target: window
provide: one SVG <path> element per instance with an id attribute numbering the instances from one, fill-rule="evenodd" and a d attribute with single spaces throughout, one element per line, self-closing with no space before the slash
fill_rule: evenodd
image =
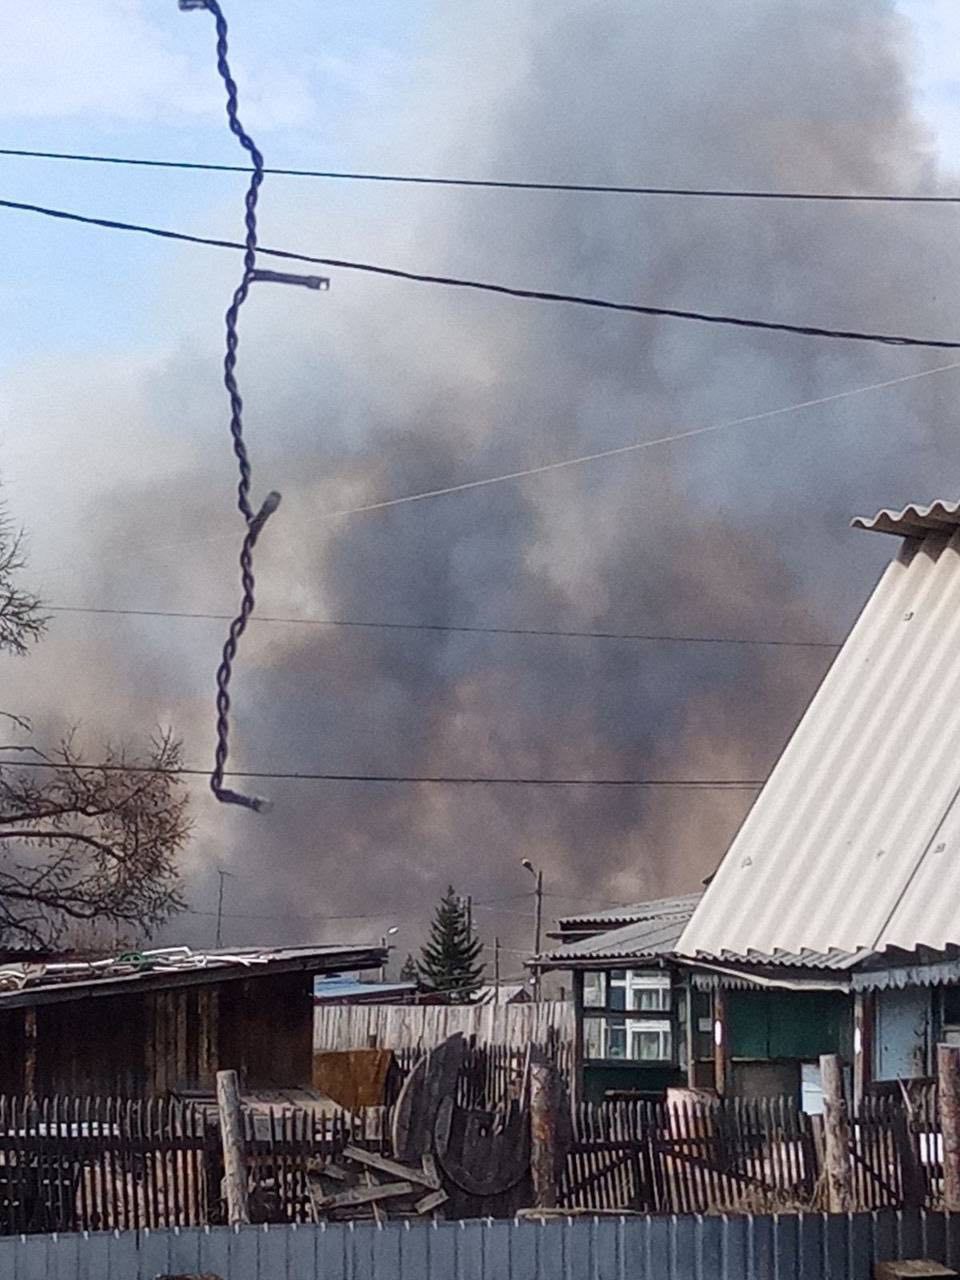
<path id="1" fill-rule="evenodd" d="M 672 1031 L 670 1022 L 618 1017 L 589 1017 L 584 1020 L 584 1051 L 586 1059 L 601 1059 L 646 1062 L 666 1062 L 672 1059 Z"/>
<path id="2" fill-rule="evenodd" d="M 585 972 L 584 977 L 583 1004 L 587 1008 L 603 1008 L 606 1003 L 606 974 L 601 972 Z"/>
<path id="3" fill-rule="evenodd" d="M 584 974 L 584 1009 L 592 1011 L 584 1016 L 584 1054 L 586 1058 L 636 1062 L 662 1063 L 673 1061 L 672 992 L 669 974 L 659 970 L 612 970 Z"/>
<path id="4" fill-rule="evenodd" d="M 671 1059 L 671 1029 L 669 1024 L 649 1021 L 631 1020 L 629 1024 L 631 1041 L 631 1058 L 638 1060 L 667 1061 Z"/>

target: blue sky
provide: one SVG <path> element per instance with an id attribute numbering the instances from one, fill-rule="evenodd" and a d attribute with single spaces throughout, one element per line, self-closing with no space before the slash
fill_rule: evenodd
<path id="1" fill-rule="evenodd" d="M 473 174 L 469 144 L 460 138 L 459 155 L 441 155 L 445 102 L 456 98 L 457 86 L 471 75 L 471 49 L 440 44 L 433 0 L 344 0 L 322 4 L 300 0 L 265 6 L 250 0 L 230 3 L 231 57 L 241 88 L 242 114 L 271 164 L 284 167 L 420 170 L 439 164 Z M 223 125 L 221 87 L 213 72 L 212 23 L 204 13 L 180 13 L 174 0 L 123 0 L 95 5 L 85 0 L 39 0 L 28 8 L 7 5 L 0 17 L 0 135 L 10 147 L 237 162 L 239 150 Z M 0 346 L 0 369 L 33 352 L 119 350 L 155 341 L 158 278 L 182 251 L 146 240 L 90 231 L 7 212 L 3 216 L 8 245 L 0 297 L 17 317 Z M 10 198 L 217 235 L 236 234 L 236 201 L 243 180 L 238 176 L 144 171 L 0 157 L 0 189 Z M 263 237 L 271 243 L 271 201 L 301 201 L 313 229 L 295 247 L 341 255 L 365 253 L 373 223 L 407 213 L 417 195 L 400 189 L 276 178 L 266 188 L 262 203 Z M 951 0 L 899 0 L 898 8 L 914 31 L 916 103 L 934 132 L 945 167 L 960 169 L 960 75 L 954 54 L 960 39 L 960 13 Z M 429 83 L 439 85 L 436 131 L 425 130 L 418 102 Z M 603 157 L 584 157 L 581 172 L 542 176 L 604 180 Z M 333 243 L 325 232 L 324 211 L 348 209 Z M 698 175 L 675 168 L 665 179 L 696 182 Z M 420 246 L 420 263 L 433 265 L 428 246 Z"/>
<path id="2" fill-rule="evenodd" d="M 431 610 L 506 625 L 653 621 L 690 628 L 843 630 L 888 550 L 840 540 L 849 504 L 928 497 L 899 484 L 909 454 L 911 485 L 938 482 L 955 450 L 935 433 L 951 423 L 953 383 L 924 386 L 926 397 L 845 402 L 818 416 L 809 436 L 785 420 L 746 439 L 735 434 L 598 473 L 566 472 L 513 506 L 504 489 L 459 505 L 331 530 L 322 509 L 486 474 L 830 394 L 939 362 L 928 353 L 792 345 L 541 309 L 335 275 L 330 295 L 265 291 L 244 316 L 240 364 L 257 487 L 278 484 L 285 502 L 260 553 L 265 611 L 427 617 Z M 849 151 L 830 144 L 856 114 L 837 83 L 823 87 L 838 120 L 792 119 L 779 68 L 760 65 L 734 27 L 672 30 L 664 7 L 556 0 L 555 7 L 490 0 L 226 1 L 242 117 L 272 165 L 695 184 L 755 173 L 826 186 L 856 181 Z M 226 610 L 235 602 L 233 476 L 219 376 L 224 304 L 238 276 L 234 256 L 1 212 L 6 244 L 0 283 L 0 473 L 12 511 L 30 530 L 31 571 L 51 601 Z M 262 241 L 274 246 L 598 292 L 763 313 L 799 307 L 802 319 L 943 329 L 954 310 L 937 227 L 953 234 L 954 212 L 712 211 L 270 178 L 262 189 Z M 491 650 L 442 650 L 424 675 L 406 650 L 334 656 L 258 631 L 244 648 L 239 752 L 255 764 L 397 767 L 528 772 L 623 767 L 756 773 L 804 705 L 817 671 L 743 668 L 745 686 L 773 729 L 732 734 L 736 708 L 711 701 L 719 676 L 703 658 L 665 658 L 655 670 L 585 652 L 569 685 L 598 692 L 563 720 L 547 663 L 515 671 Z M 236 162 L 241 153 L 226 127 L 209 15 L 179 12 L 174 0 L 39 0 L 0 8 L 0 146 Z M 275 826 L 249 827 L 198 799 L 198 901 L 211 901 L 211 858 L 239 858 L 236 895 L 254 895 L 259 849 L 335 848 L 303 890 L 358 912 L 369 894 L 344 860 L 377 857 L 402 827 L 407 871 L 380 911 L 418 913 L 446 887 L 450 852 L 481 831 L 493 851 L 468 861 L 478 896 L 514 891 L 519 855 L 552 860 L 555 890 L 622 897 L 694 887 L 654 864 L 670 841 L 714 855 L 740 816 L 736 806 L 625 818 L 605 837 L 602 874 L 578 856 L 603 814 L 531 811 L 529 822 L 493 804 L 466 812 L 447 795 L 358 831 L 345 801 L 335 839 L 314 833 L 317 801 L 283 796 Z M 209 759 L 211 677 L 221 639 L 217 625 L 121 623 L 61 618 L 15 681 L 27 709 L 115 728 L 172 720 L 187 734 L 190 760 Z M 241 231 L 243 178 L 0 158 L 0 193 L 9 198 L 236 239 Z M 900 0 L 897 40 L 942 187 L 960 191 L 960 8 L 948 0 Z M 914 136 L 897 118 L 880 174 L 918 174 Z M 699 521 L 758 535 L 724 555 L 683 541 Z M 706 108 L 688 79 L 700 75 L 708 94 L 715 66 L 730 128 L 698 129 Z M 657 80 L 637 31 L 650 27 L 688 80 L 672 100 L 672 62 Z M 782 0 L 744 0 L 730 9 L 775 33 Z M 277 857 L 276 902 L 296 904 L 304 872 Z M 672 540 L 705 569 L 695 589 L 665 561 Z M 665 732 L 640 752 L 617 719 L 622 705 L 640 732 L 659 716 Z M 831 49 L 832 28 L 813 23 L 810 79 Z M 784 527 L 813 531 L 814 552 L 793 543 L 781 563 Z M 899 422 L 920 425 L 900 454 Z M 342 681 L 333 692 L 323 679 L 335 657 Z M 626 128 L 623 101 L 638 104 L 636 129 Z M 521 941 L 526 924 L 504 922 L 503 935 Z M 809 106 L 811 91 L 801 75 L 791 89 Z M 646 65 L 650 86 L 635 87 L 635 65 Z"/>

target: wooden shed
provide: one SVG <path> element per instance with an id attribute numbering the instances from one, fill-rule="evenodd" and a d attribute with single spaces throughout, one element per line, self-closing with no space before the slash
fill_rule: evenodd
<path id="1" fill-rule="evenodd" d="M 213 1088 L 216 1070 L 237 1069 L 244 1089 L 311 1085 L 315 977 L 319 974 L 377 968 L 384 960 L 383 948 L 328 946 L 202 953 L 183 948 L 156 950 L 93 961 L 5 966 L 0 971 L 0 1093 L 156 1095 Z"/>

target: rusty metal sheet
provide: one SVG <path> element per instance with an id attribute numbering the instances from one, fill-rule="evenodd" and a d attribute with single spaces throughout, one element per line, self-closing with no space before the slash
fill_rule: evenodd
<path id="1" fill-rule="evenodd" d="M 348 1110 L 358 1110 L 364 1107 L 383 1105 L 387 1078 L 393 1058 L 392 1050 L 373 1048 L 314 1054 L 313 1079 L 314 1087 Z"/>

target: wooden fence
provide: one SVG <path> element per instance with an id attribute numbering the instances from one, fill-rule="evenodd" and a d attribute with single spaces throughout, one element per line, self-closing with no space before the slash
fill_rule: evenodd
<path id="1" fill-rule="evenodd" d="M 64 1231 L 182 1227 L 223 1222 L 221 1188 L 223 1165 L 218 1131 L 209 1109 L 189 1102 L 110 1099 L 0 1099 L 0 1234 Z M 814 1211 L 824 1208 L 821 1122 L 785 1099 L 709 1101 L 686 1097 L 675 1103 L 616 1101 L 572 1107 L 569 1151 L 560 1180 L 559 1199 L 563 1208 L 594 1210 L 629 1209 L 654 1213 Z M 251 1176 L 251 1211 L 255 1222 L 307 1223 L 313 1218 L 307 1175 L 311 1163 L 338 1158 L 349 1144 L 387 1153 L 388 1113 L 382 1108 L 351 1114 L 322 1115 L 290 1108 L 282 1112 L 243 1110 L 245 1144 Z M 854 1209 L 940 1208 L 943 1196 L 942 1141 L 933 1087 L 909 1097 L 869 1098 L 850 1121 Z M 473 1049 L 458 1087 L 462 1106 L 487 1108 L 494 1125 L 500 1101 L 509 1094 L 521 1054 Z"/>
<path id="2" fill-rule="evenodd" d="M 174 1100 L 139 1100 L 108 1098 L 0 1099 L 0 1234 L 113 1229 L 123 1230 L 213 1224 L 226 1220 L 221 1195 L 223 1160 L 218 1128 L 207 1107 Z M 243 1111 L 244 1136 L 251 1178 L 251 1214 L 256 1222 L 307 1222 L 313 1220 L 307 1181 L 309 1161 L 334 1159 L 349 1145 L 383 1150 L 386 1132 L 382 1108 L 353 1116 L 342 1113 L 326 1116 L 290 1109 L 284 1112 Z"/>
<path id="3" fill-rule="evenodd" d="M 572 1115 L 572 1140 L 560 1194 L 564 1207 L 587 1209 L 630 1208 L 654 1213 L 751 1212 L 824 1208 L 821 1117 L 804 1114 L 788 1099 L 682 1100 L 675 1103 L 613 1102 L 575 1106 Z M 938 1209 L 942 1202 L 942 1142 L 934 1089 L 929 1088 L 910 1098 L 869 1098 L 851 1119 L 850 1154 L 856 1210 L 921 1207 Z"/>
<path id="4" fill-rule="evenodd" d="M 540 1003 L 508 1005 L 453 1005 L 415 1006 L 366 1004 L 316 1007 L 314 1023 L 314 1053 L 373 1047 L 428 1050 L 458 1032 L 480 1044 L 498 1044 L 522 1050 L 532 1043 L 545 1043 L 551 1035 L 573 1044 L 574 1022 L 572 1005 L 567 1002 L 545 1001 Z"/>

